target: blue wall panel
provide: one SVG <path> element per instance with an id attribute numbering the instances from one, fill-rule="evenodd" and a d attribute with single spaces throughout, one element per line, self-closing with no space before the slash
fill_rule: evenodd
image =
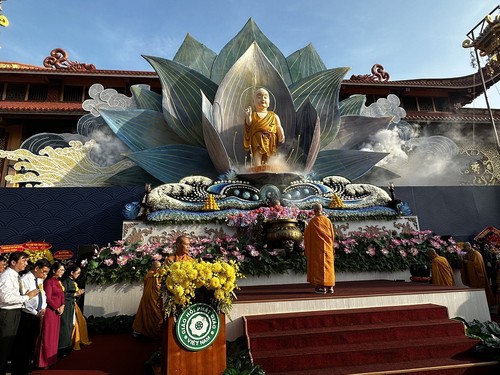
<path id="1" fill-rule="evenodd" d="M 52 244 L 54 250 L 76 250 L 80 244 L 96 244 L 101 246 L 121 238 L 122 230 L 122 209 L 126 203 L 141 200 L 144 190 L 143 186 L 137 187 L 83 188 L 50 188 L 0 189 L 0 244 L 15 244 L 30 241 L 46 241 Z M 439 187 L 396 187 L 396 198 L 408 202 L 414 214 L 418 216 L 421 229 L 429 229 L 439 234 L 452 236 L 459 240 L 470 240 L 488 225 L 500 228 L 500 186 L 470 187 Z"/>

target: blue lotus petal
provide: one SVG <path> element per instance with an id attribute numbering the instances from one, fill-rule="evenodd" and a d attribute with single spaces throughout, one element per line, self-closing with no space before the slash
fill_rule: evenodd
<path id="1" fill-rule="evenodd" d="M 148 85 L 133 85 L 130 89 L 138 108 L 143 109 L 147 109 L 156 111 L 161 112 L 162 110 L 162 95 L 150 90 Z"/>
<path id="2" fill-rule="evenodd" d="M 310 44 L 305 47 L 295 52 L 286 58 L 289 68 L 292 80 L 292 82 L 296 82 L 301 80 L 316 73 L 323 71 L 327 69 L 325 65 L 317 52 L 312 44 Z"/>
<path id="3" fill-rule="evenodd" d="M 363 106 L 366 101 L 366 95 L 353 95 L 348 98 L 343 100 L 339 103 L 339 107 L 341 116 L 350 115 L 360 115 Z"/>
<path id="4" fill-rule="evenodd" d="M 127 156 L 138 165 L 153 176 L 164 183 L 170 183 L 177 182 L 187 176 L 198 175 L 202 175 L 213 179 L 217 178 L 217 173 L 211 161 L 206 149 L 189 145 L 167 145 L 162 147 L 136 152 Z"/>
<path id="5" fill-rule="evenodd" d="M 207 77 L 210 77 L 211 72 L 215 58 L 216 58 L 217 54 L 204 45 L 199 42 L 189 34 L 188 34 L 174 57 L 173 61 L 180 63 L 197 71 Z"/>
<path id="6" fill-rule="evenodd" d="M 108 125 L 119 138 L 134 152 L 157 147 L 167 144 L 185 143 L 178 135 L 169 128 L 164 119 L 162 113 L 150 110 L 111 111 L 101 111 L 101 115 Z"/>
<path id="7" fill-rule="evenodd" d="M 187 143 L 203 147 L 205 146 L 202 129 L 201 108 L 202 100 L 201 93 L 203 92 L 210 101 L 213 101 L 217 89 L 217 85 L 209 79 L 196 71 L 176 62 L 156 57 L 148 56 L 144 56 L 153 67 L 159 76 L 162 86 L 163 99 L 162 106 L 165 119 L 171 128 Z"/>
<path id="8" fill-rule="evenodd" d="M 316 110 L 320 118 L 321 132 L 321 148 L 323 149 L 335 139 L 340 127 L 340 113 L 338 105 L 339 99 L 339 92 L 342 81 L 349 68 L 336 68 L 317 73 L 299 82 L 295 83 L 289 87 L 291 93 L 294 101 L 295 108 L 300 108 L 308 98 Z"/>
<path id="9" fill-rule="evenodd" d="M 287 62 L 285 57 L 282 53 L 261 31 L 254 21 L 251 17 L 242 29 L 220 52 L 215 60 L 211 75 L 211 79 L 217 83 L 221 83 L 227 73 L 254 42 L 258 44 L 267 58 L 281 76 L 286 85 L 290 85 L 292 81 L 290 75 Z"/>
<path id="10" fill-rule="evenodd" d="M 331 176 L 342 176 L 350 180 L 354 180 L 362 176 L 366 173 L 377 163 L 389 154 L 387 153 L 370 152 L 353 150 L 325 150 L 319 152 L 316 162 L 313 169 L 314 173 L 320 178 Z"/>
<path id="11" fill-rule="evenodd" d="M 202 102 L 203 123 L 202 121 L 204 138 L 206 147 L 214 166 L 219 173 L 222 173 L 231 169 L 230 161 L 225 147 L 218 133 L 213 124 L 213 110 L 211 104 L 206 97 L 202 93 L 203 104 Z"/>

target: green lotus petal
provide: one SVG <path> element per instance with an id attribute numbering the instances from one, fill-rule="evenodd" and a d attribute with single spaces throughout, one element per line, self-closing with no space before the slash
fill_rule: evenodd
<path id="1" fill-rule="evenodd" d="M 297 117 L 296 124 L 295 139 L 297 146 L 294 148 L 296 156 L 291 159 L 300 162 L 306 166 L 304 171 L 308 172 L 314 164 L 319 151 L 320 141 L 320 127 L 319 118 L 316 111 L 309 101 L 308 99 L 304 104 L 297 112 L 296 119 Z"/>
<path id="2" fill-rule="evenodd" d="M 167 144 L 171 144 L 186 143 L 174 132 L 168 127 L 161 112 L 149 110 L 136 110 L 118 111 L 109 110 L 100 112 L 102 117 L 113 131 L 133 152 L 161 146 Z"/>
<path id="3" fill-rule="evenodd" d="M 211 72 L 214 61 L 217 55 L 216 53 L 195 39 L 188 33 L 181 46 L 172 60 L 195 70 L 209 79 Z"/>
<path id="4" fill-rule="evenodd" d="M 138 108 L 152 110 L 160 112 L 162 111 L 162 96 L 155 92 L 150 90 L 148 85 L 133 85 L 130 89 L 133 95 L 133 97 L 136 103 Z"/>
<path id="5" fill-rule="evenodd" d="M 231 168 L 229 157 L 222 141 L 217 131 L 213 125 L 213 110 L 212 105 L 208 99 L 202 94 L 203 103 L 202 101 L 202 119 L 203 131 L 206 148 L 214 166 L 219 173 L 223 173 Z"/>
<path id="6" fill-rule="evenodd" d="M 339 107 L 341 116 L 350 115 L 360 115 L 362 107 L 363 107 L 366 100 L 366 95 L 353 95 L 348 98 L 343 100 L 339 103 Z"/>
<path id="7" fill-rule="evenodd" d="M 256 43 L 253 43 L 228 72 L 219 87 L 214 102 L 214 114 L 213 123 L 231 159 L 234 164 L 243 164 L 247 154 L 244 149 L 243 144 L 244 120 L 244 108 L 253 104 L 253 91 L 259 87 L 264 87 L 270 92 L 271 100 L 270 110 L 274 111 L 280 118 L 286 140 L 291 141 L 295 134 L 295 113 L 291 96 L 284 81 Z M 278 152 L 286 152 L 289 148 L 287 144 L 278 146 Z"/>
<path id="8" fill-rule="evenodd" d="M 105 181 L 109 184 L 115 186 L 138 186 L 142 185 L 146 182 L 152 184 L 152 186 L 157 186 L 161 184 L 161 181 L 152 176 L 139 166 L 134 166 L 124 170 L 114 175 Z"/>
<path id="9" fill-rule="evenodd" d="M 319 153 L 314 166 L 314 171 L 318 178 L 337 175 L 338 176 L 342 176 L 350 180 L 354 180 L 361 177 L 366 173 L 377 163 L 389 154 L 387 153 L 370 152 L 354 150 L 322 150 Z"/>
<path id="10" fill-rule="evenodd" d="M 316 73 L 323 71 L 327 69 L 325 65 L 319 55 L 311 43 L 305 47 L 295 52 L 286 58 L 291 76 L 292 82 L 297 82 Z"/>
<path id="11" fill-rule="evenodd" d="M 201 91 L 205 94 L 209 100 L 213 100 L 217 89 L 217 85 L 209 79 L 196 71 L 186 67 L 176 62 L 156 57 L 144 56 L 146 60 L 150 63 L 157 73 L 160 79 L 162 85 L 163 101 L 162 100 L 163 113 L 168 124 L 186 143 L 199 146 L 204 148 L 201 114 Z"/>
<path id="12" fill-rule="evenodd" d="M 316 110 L 320 118 L 321 128 L 321 149 L 325 148 L 335 138 L 340 127 L 340 113 L 338 105 L 339 90 L 343 79 L 349 68 L 336 68 L 314 74 L 313 76 L 308 77 L 301 81 L 295 83 L 289 87 L 294 101 L 295 108 L 300 108 L 308 98 Z"/>
<path id="13" fill-rule="evenodd" d="M 215 179 L 217 178 L 217 172 L 214 168 L 206 149 L 189 145 L 167 145 L 158 148 L 136 152 L 126 156 L 146 171 L 163 183 L 168 183 L 177 182 L 186 176 L 197 175 L 201 175 Z"/>
<path id="14" fill-rule="evenodd" d="M 211 75 L 211 79 L 216 83 L 220 83 L 231 68 L 236 62 L 255 41 L 258 44 L 266 56 L 281 76 L 288 86 L 292 81 L 285 56 L 281 52 L 262 32 L 251 17 L 242 29 L 220 52 L 214 62 Z"/>
<path id="15" fill-rule="evenodd" d="M 335 140 L 328 145 L 324 150 L 337 149 L 359 149 L 360 145 L 367 141 L 367 137 L 376 133 L 381 130 L 387 129 L 391 123 L 392 119 L 391 117 L 381 117 L 377 118 L 373 117 L 357 116 L 341 116 L 341 126 L 339 131 Z"/>

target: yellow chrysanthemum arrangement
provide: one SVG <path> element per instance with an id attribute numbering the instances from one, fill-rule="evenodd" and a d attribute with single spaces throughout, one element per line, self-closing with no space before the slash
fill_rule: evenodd
<path id="1" fill-rule="evenodd" d="M 228 313 L 231 309 L 233 301 L 235 298 L 234 290 L 238 289 L 237 280 L 244 277 L 239 271 L 239 267 L 237 263 L 233 261 L 220 261 L 208 262 L 196 259 L 186 261 L 174 262 L 165 266 L 158 271 L 157 275 L 163 279 L 163 286 L 166 292 L 164 307 L 166 317 L 179 315 L 182 311 L 193 303 L 202 302 L 211 305 L 217 312 Z"/>
<path id="2" fill-rule="evenodd" d="M 25 250 L 23 251 L 29 255 L 29 260 L 33 265 L 38 260 L 43 258 L 47 259 L 52 265 L 54 262 L 54 258 L 51 251 L 49 249 L 45 250 Z"/>

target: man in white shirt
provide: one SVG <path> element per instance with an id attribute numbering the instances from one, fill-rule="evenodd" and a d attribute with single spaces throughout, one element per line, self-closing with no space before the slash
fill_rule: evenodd
<path id="1" fill-rule="evenodd" d="M 12 375 L 27 375 L 33 368 L 29 365 L 33 362 L 37 340 L 40 332 L 41 322 L 45 312 L 46 305 L 46 297 L 43 288 L 43 282 L 50 270 L 50 262 L 46 259 L 38 259 L 34 265 L 31 271 L 23 275 L 21 279 L 23 293 L 35 289 L 41 290 L 39 294 L 25 303 L 22 309 L 20 322 L 15 341 L 12 356 L 12 367 L 11 371 Z"/>
<path id="2" fill-rule="evenodd" d="M 38 289 L 31 290 L 25 294 L 23 294 L 19 272 L 23 271 L 27 266 L 28 254 L 19 251 L 10 253 L 7 270 L 0 274 L 0 375 L 6 374 L 7 361 L 10 356 L 15 338 L 17 333 L 21 315 L 21 309 L 25 303 L 40 293 Z"/>

